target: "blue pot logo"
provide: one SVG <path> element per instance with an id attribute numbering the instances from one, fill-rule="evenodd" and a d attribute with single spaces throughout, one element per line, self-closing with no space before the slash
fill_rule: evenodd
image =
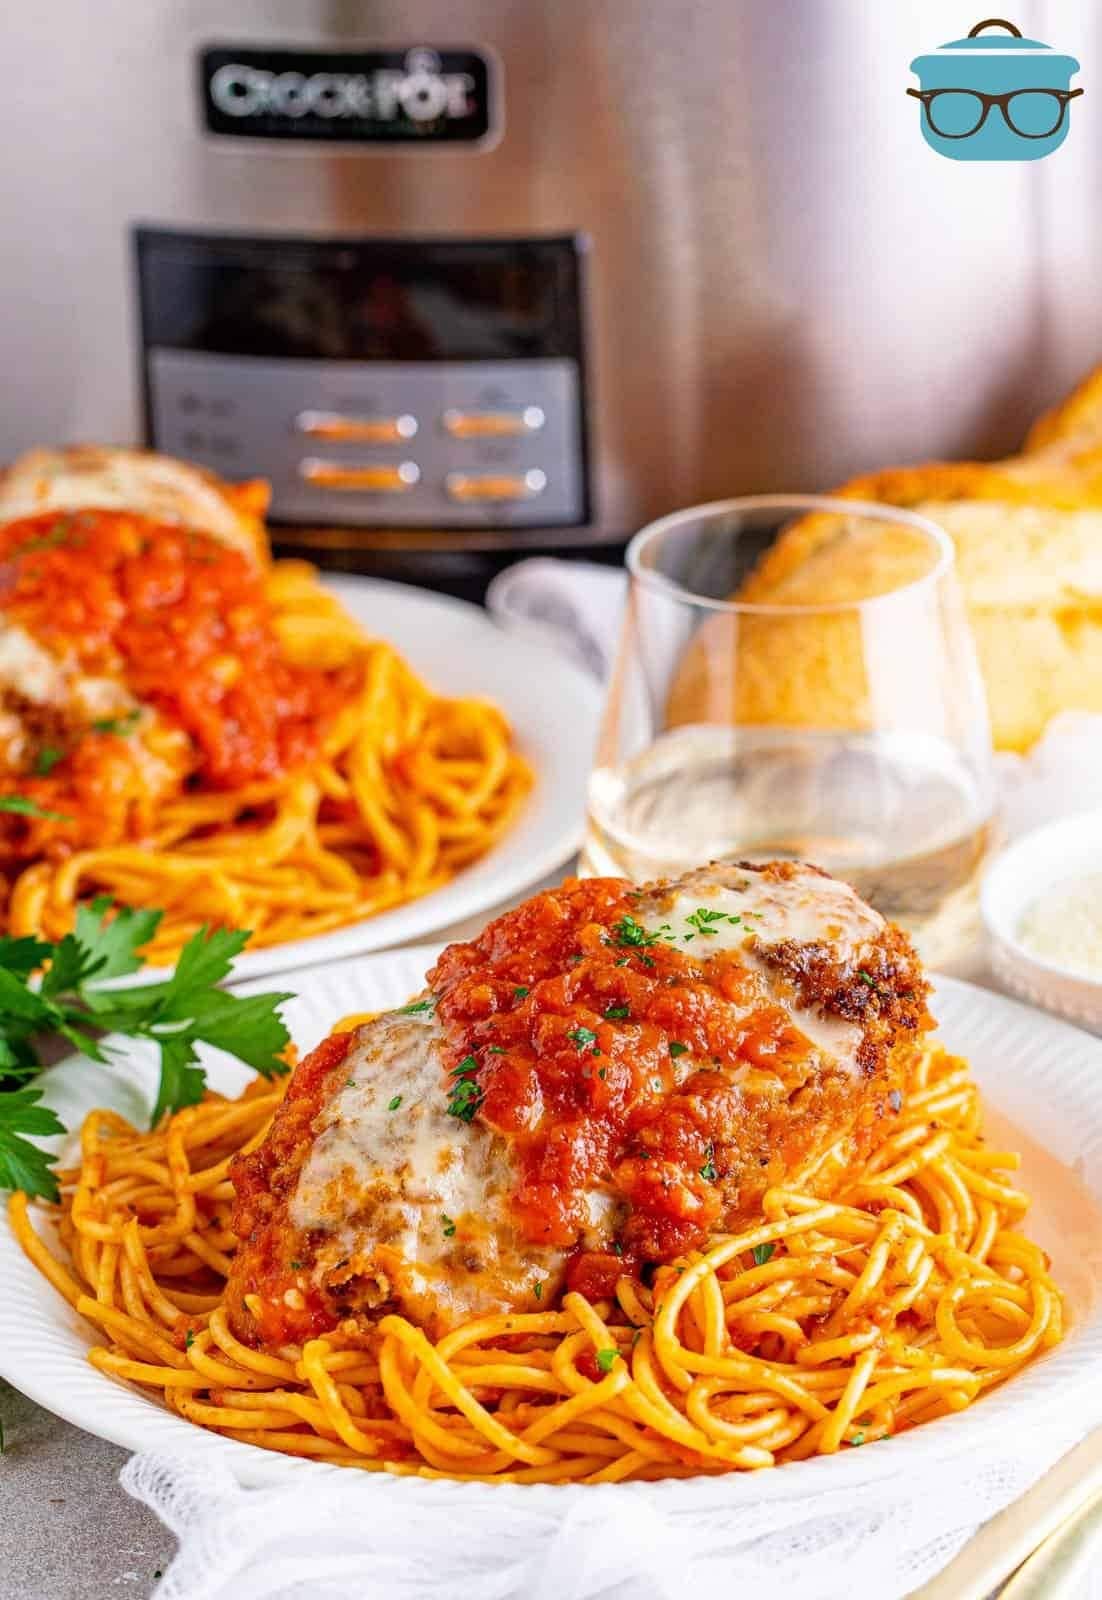
<path id="1" fill-rule="evenodd" d="M 962 161 L 1036 160 L 1049 154 L 1065 141 L 1070 123 L 1070 102 L 1085 91 L 1070 88 L 1071 77 L 1080 70 L 1080 62 L 1038 41 L 1024 38 L 1014 24 L 996 18 L 976 24 L 966 39 L 953 40 L 932 53 L 918 57 L 910 64 L 922 86 L 906 92 L 920 101 L 924 140 L 943 156 Z M 987 30 L 997 28 L 1006 32 L 990 35 Z"/>

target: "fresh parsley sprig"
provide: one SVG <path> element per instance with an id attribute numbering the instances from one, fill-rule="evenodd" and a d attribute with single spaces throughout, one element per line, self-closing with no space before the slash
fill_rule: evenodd
<path id="1" fill-rule="evenodd" d="M 123 989 L 103 987 L 109 980 L 132 974 L 143 965 L 138 951 L 155 935 L 162 912 L 115 908 L 103 897 L 78 911 L 73 932 L 54 944 L 33 938 L 0 938 L 0 1188 L 15 1188 L 56 1201 L 59 1191 L 49 1158 L 29 1139 L 65 1131 L 55 1114 L 41 1103 L 41 1091 L 26 1086 L 43 1068 L 38 1043 L 57 1034 L 94 1061 L 110 1059 L 102 1035 L 114 1032 L 155 1042 L 160 1052 L 160 1079 L 152 1120 L 154 1124 L 166 1113 L 200 1101 L 207 1080 L 195 1048 L 201 1042 L 222 1049 L 270 1078 L 288 1070 L 280 1056 L 290 1037 L 278 1011 L 290 993 L 238 996 L 218 987 L 250 936 L 247 932 L 200 929 L 184 947 L 172 976 L 163 982 Z"/>

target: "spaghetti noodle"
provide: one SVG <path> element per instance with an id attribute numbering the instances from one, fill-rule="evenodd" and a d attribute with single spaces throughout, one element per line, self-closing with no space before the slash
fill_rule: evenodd
<path id="1" fill-rule="evenodd" d="M 5 652 L 0 667 L 0 761 L 6 790 L 0 845 L 8 878 L 7 930 L 56 940 L 71 927 L 78 903 L 102 894 L 135 907 L 159 907 L 166 912 L 146 958 L 166 964 L 204 923 L 249 928 L 253 949 L 315 934 L 361 919 L 433 890 L 484 853 L 510 824 L 532 783 L 501 712 L 484 701 L 436 696 L 386 642 L 367 637 L 303 564 L 284 561 L 266 569 L 206 535 L 115 510 L 31 517 L 0 528 L 0 555 L 14 575 L 0 602 Z"/>
<path id="2" fill-rule="evenodd" d="M 213 1096 L 142 1134 L 111 1112 L 93 1112 L 83 1127 L 81 1165 L 64 1175 L 59 1231 L 72 1265 L 55 1258 L 32 1227 L 26 1195 L 11 1197 L 11 1222 L 24 1251 L 72 1305 L 106 1336 L 88 1357 L 99 1370 L 149 1389 L 182 1417 L 241 1441 L 311 1459 L 399 1474 L 517 1482 L 608 1482 L 757 1469 L 867 1444 L 967 1406 L 1062 1338 L 1062 1303 L 1043 1252 L 1018 1231 L 1029 1197 L 1009 1181 L 1019 1159 L 983 1143 L 979 1094 L 964 1062 L 927 1042 L 915 1048 L 905 1106 L 890 1132 L 832 1202 L 802 1192 L 799 1179 L 767 1191 L 754 1224 L 656 1271 L 649 1286 L 625 1274 L 608 1299 L 594 1303 L 571 1291 L 540 1312 L 482 1317 L 457 1328 L 435 1343 L 403 1316 L 386 1315 L 367 1339 L 336 1333 L 275 1354 L 253 1351 L 233 1336 L 224 1313 L 223 1288 L 232 1257 L 230 1158 L 261 1144 L 281 1097 L 281 1087 L 257 1083 L 233 1103 Z"/>

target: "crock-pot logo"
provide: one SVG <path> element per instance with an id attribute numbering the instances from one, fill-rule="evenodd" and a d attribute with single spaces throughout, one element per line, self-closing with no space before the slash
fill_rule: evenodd
<path id="1" fill-rule="evenodd" d="M 321 52 L 214 47 L 202 51 L 200 62 L 204 113 L 208 131 L 219 135 L 368 143 L 482 141 L 492 129 L 496 111 L 489 59 L 479 51 L 415 47 L 394 51 Z"/>
<path id="2" fill-rule="evenodd" d="M 977 23 L 966 38 L 951 41 L 930 54 L 919 56 L 910 64 L 922 87 L 906 91 L 921 102 L 923 135 L 927 143 L 944 156 L 961 161 L 1032 160 L 1046 156 L 1064 142 L 1070 125 L 1070 102 L 1085 91 L 1070 88 L 1070 79 L 1080 68 L 1079 61 L 1033 39 L 1024 38 L 1015 24 L 998 18 Z"/>

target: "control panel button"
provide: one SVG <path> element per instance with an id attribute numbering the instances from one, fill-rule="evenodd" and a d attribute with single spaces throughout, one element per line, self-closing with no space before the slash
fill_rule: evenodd
<path id="1" fill-rule="evenodd" d="M 380 443 L 395 443 L 410 439 L 416 435 L 418 428 L 417 418 L 408 412 L 390 416 L 362 416 L 322 410 L 308 409 L 298 413 L 294 424 L 297 431 L 310 437 L 333 441 Z"/>
<path id="2" fill-rule="evenodd" d="M 448 495 L 456 501 L 513 502 L 529 500 L 542 493 L 547 484 L 546 474 L 540 469 L 534 468 L 520 474 L 452 472 L 447 476 L 445 485 Z"/>
<path id="3" fill-rule="evenodd" d="M 305 458 L 299 464 L 299 474 L 307 482 L 315 487 L 331 490 L 400 494 L 409 490 L 420 481 L 421 473 L 416 461 L 404 461 L 398 464 L 361 464 L 337 462 L 318 458 Z"/>
<path id="4" fill-rule="evenodd" d="M 468 409 L 450 408 L 444 412 L 442 420 L 444 430 L 454 438 L 464 439 L 500 438 L 522 436 L 537 432 L 543 428 L 546 419 L 544 410 L 535 404 L 520 408 Z"/>

